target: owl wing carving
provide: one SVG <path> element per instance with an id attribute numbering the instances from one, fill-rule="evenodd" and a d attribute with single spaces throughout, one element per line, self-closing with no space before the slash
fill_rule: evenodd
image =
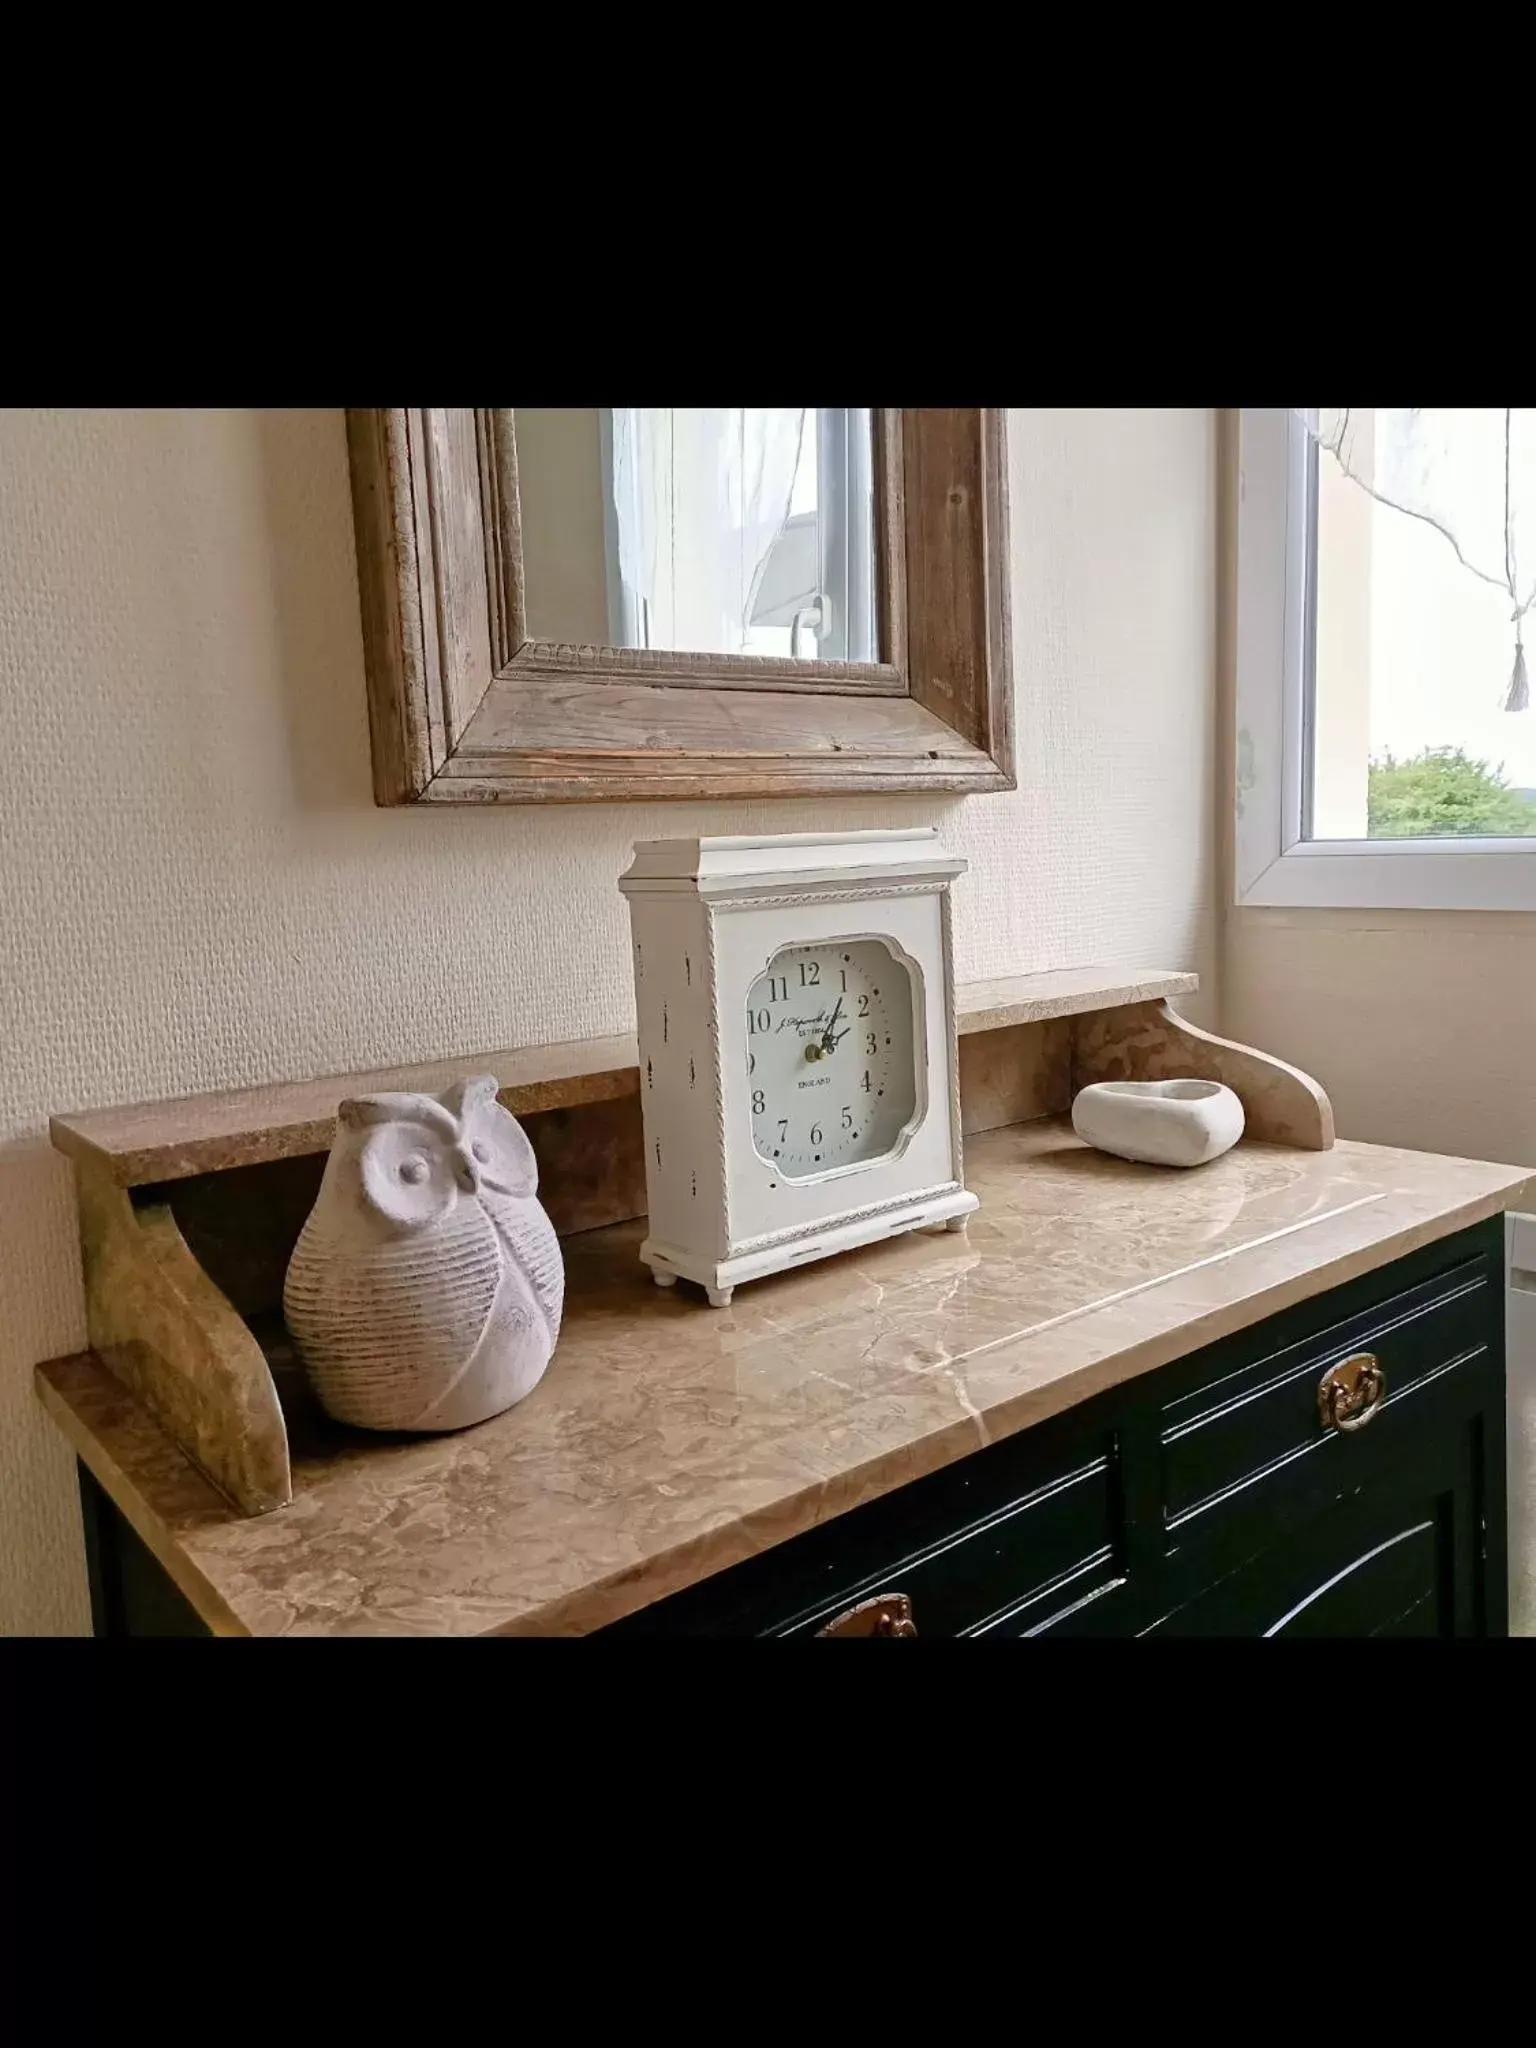
<path id="1" fill-rule="evenodd" d="M 492 1219 L 508 1259 L 510 1283 L 520 1286 L 544 1323 L 552 1347 L 558 1334 L 563 1306 L 564 1271 L 557 1237 L 536 1197 L 538 1178 L 535 1152 L 520 1125 L 498 1102 L 494 1077 L 473 1077 L 445 1093 L 443 1103 L 462 1120 L 464 1139 L 480 1166 L 480 1199 Z"/>
<path id="2" fill-rule="evenodd" d="M 557 1339 L 563 1310 L 564 1270 L 558 1239 L 541 1206 L 534 1201 L 497 1202 L 489 1209 L 509 1263 L 509 1279 L 515 1278 L 529 1304 L 536 1308 L 546 1327 L 551 1347 Z"/>

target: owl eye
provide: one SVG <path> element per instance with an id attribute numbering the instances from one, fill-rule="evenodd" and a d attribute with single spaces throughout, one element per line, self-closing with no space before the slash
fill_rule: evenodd
<path id="1" fill-rule="evenodd" d="M 482 1141 L 476 1139 L 471 1146 L 472 1156 L 479 1162 L 483 1163 L 488 1161 L 491 1155 L 489 1147 Z"/>
<path id="2" fill-rule="evenodd" d="M 410 1185 L 418 1185 L 427 1179 L 429 1169 L 427 1161 L 418 1154 L 407 1155 L 398 1168 L 400 1179 Z"/>

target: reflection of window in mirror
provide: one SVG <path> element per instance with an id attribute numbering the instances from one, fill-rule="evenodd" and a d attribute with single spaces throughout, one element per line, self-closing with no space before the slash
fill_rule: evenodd
<path id="1" fill-rule="evenodd" d="M 872 419 L 869 408 L 523 409 L 515 411 L 528 632 L 533 639 L 629 647 L 864 662 L 879 661 L 875 615 Z"/>

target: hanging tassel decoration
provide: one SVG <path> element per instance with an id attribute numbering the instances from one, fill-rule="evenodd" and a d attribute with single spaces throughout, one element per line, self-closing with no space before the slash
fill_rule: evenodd
<path id="1" fill-rule="evenodd" d="M 1503 707 L 1507 712 L 1518 712 L 1526 710 L 1529 705 L 1529 687 L 1526 661 L 1521 629 L 1517 623 L 1517 633 L 1515 659 L 1511 677 Z"/>
<path id="2" fill-rule="evenodd" d="M 1516 557 L 1512 499 L 1512 408 L 1505 408 L 1504 487 L 1504 519 L 1506 583 L 1515 606 L 1510 618 L 1516 629 L 1515 660 L 1503 708 L 1509 712 L 1525 711 L 1529 704 L 1529 688 L 1523 641 L 1523 617 L 1531 599 L 1523 607 L 1519 602 L 1516 572 Z"/>

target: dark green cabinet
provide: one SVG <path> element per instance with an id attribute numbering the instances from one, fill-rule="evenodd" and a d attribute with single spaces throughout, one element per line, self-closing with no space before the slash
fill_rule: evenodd
<path id="1" fill-rule="evenodd" d="M 1443 1444 L 1426 1444 L 1306 1523 L 1289 1538 L 1169 1611 L 1144 1633 L 1177 1637 L 1252 1635 L 1264 1637 L 1430 1637 L 1486 1634 L 1482 1599 L 1476 1480 L 1471 1436 L 1455 1436 Z"/>
<path id="2" fill-rule="evenodd" d="M 905 1595 L 917 1636 L 1480 1636 L 1506 1633 L 1502 1221 L 1496 1218 L 1278 1314 L 625 1619 L 606 1633 L 616 1636 L 816 1636 L 879 1595 Z M 1322 1397 L 1324 1374 L 1363 1358 L 1386 1389 L 1354 1415 Z"/>
<path id="3" fill-rule="evenodd" d="M 111 1639 L 141 1637 L 200 1637 L 210 1634 L 202 1620 L 83 1463 L 77 1469 L 94 1636 Z"/>
<path id="4" fill-rule="evenodd" d="M 603 1631 L 606 1638 L 817 1637 L 868 1601 L 901 1595 L 919 1637 L 1281 1637 L 1498 1636 L 1506 1632 L 1502 1218 L 1493 1219 L 1288 1309 L 712 1577 Z M 202 1626 L 99 1489 L 81 1473 L 98 1634 L 174 1634 Z M 1322 1379 L 1360 1358 L 1385 1380 L 1385 1394 L 1354 1415 L 1319 1401 Z"/>

